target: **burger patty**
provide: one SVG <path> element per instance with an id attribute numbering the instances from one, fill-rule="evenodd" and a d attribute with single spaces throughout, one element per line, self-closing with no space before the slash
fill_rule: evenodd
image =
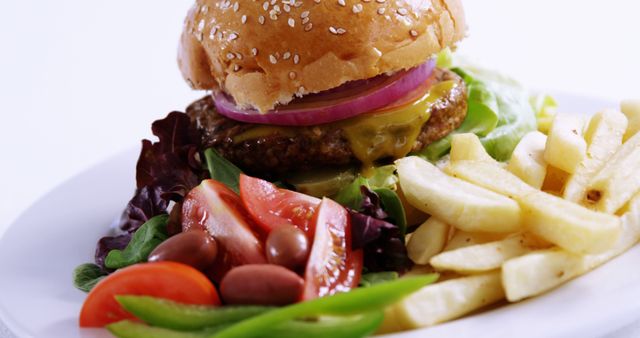
<path id="1" fill-rule="evenodd" d="M 354 154 L 346 137 L 344 130 L 333 124 L 328 124 L 305 127 L 267 127 L 260 125 L 235 121 L 217 113 L 212 96 L 207 96 L 191 104 L 187 109 L 187 114 L 202 134 L 202 145 L 206 148 L 213 147 L 224 157 L 232 162 L 249 174 L 261 176 L 273 176 L 293 171 L 306 170 L 319 167 L 354 164 L 361 163 Z M 433 76 L 437 82 L 454 80 L 458 85 L 436 101 L 431 107 L 430 118 L 423 126 L 413 146 L 412 151 L 420 150 L 425 146 L 444 137 L 459 126 L 466 116 L 467 106 L 466 88 L 462 79 L 456 74 L 448 70 L 436 69 Z M 237 137 L 257 127 L 263 127 L 262 131 L 255 137 Z"/>

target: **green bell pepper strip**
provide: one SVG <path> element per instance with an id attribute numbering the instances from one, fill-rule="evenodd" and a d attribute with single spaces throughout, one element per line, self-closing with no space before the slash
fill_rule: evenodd
<path id="1" fill-rule="evenodd" d="M 151 325 L 166 328 L 180 330 L 197 330 L 222 324 L 228 324 L 238 322 L 251 317 L 264 313 L 273 309 L 273 307 L 257 306 L 235 306 L 215 307 L 207 306 L 182 304 L 167 300 L 146 296 L 121 295 L 115 297 L 119 304 L 126 310 L 138 318 Z"/>
<path id="2" fill-rule="evenodd" d="M 298 318 L 307 318 L 322 315 L 353 315 L 381 309 L 398 301 L 408 295 L 437 280 L 438 274 L 430 274 L 422 276 L 405 278 L 364 288 L 356 289 L 351 291 L 300 303 L 264 313 L 233 325 L 212 336 L 216 338 L 226 338 L 241 337 L 245 338 L 259 336 L 270 328 L 282 323 Z"/>

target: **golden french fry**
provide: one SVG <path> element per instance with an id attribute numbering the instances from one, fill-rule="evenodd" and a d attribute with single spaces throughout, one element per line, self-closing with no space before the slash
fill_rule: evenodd
<path id="1" fill-rule="evenodd" d="M 547 136 L 537 131 L 531 132 L 524 136 L 516 147 L 508 164 L 507 168 L 508 170 L 533 187 L 539 189 L 541 188 L 545 179 L 547 170 L 547 164 L 544 158 L 544 154 Z"/>
<path id="2" fill-rule="evenodd" d="M 502 283 L 508 300 L 513 302 L 543 293 L 579 275 L 582 271 L 582 257 L 556 248 L 534 252 L 506 261 L 502 267 Z"/>
<path id="3" fill-rule="evenodd" d="M 470 246 L 480 244 L 501 240 L 505 237 L 505 234 L 495 233 L 468 232 L 460 230 L 455 230 L 454 234 L 449 240 L 446 245 L 443 251 L 448 251 Z"/>
<path id="4" fill-rule="evenodd" d="M 472 133 L 465 133 L 463 134 L 459 134 L 453 135 L 451 142 L 450 161 L 468 160 L 478 160 L 496 162 L 487 152 L 477 136 Z"/>
<path id="5" fill-rule="evenodd" d="M 640 240 L 640 193 L 631 200 L 629 207 L 629 211 L 622 216 L 622 233 L 613 247 L 603 253 L 580 256 L 558 249 L 543 250 L 524 255 L 507 261 L 502 267 L 503 283 L 508 301 L 516 301 L 543 293 L 562 284 L 570 279 L 585 273 L 601 265 L 628 250 Z"/>
<path id="6" fill-rule="evenodd" d="M 415 207 L 459 229 L 467 231 L 498 232 L 514 232 L 520 230 L 522 221 L 520 208 L 515 201 L 488 190 L 458 179 L 448 176 L 428 162 L 412 155 L 396 161 L 397 170 L 400 180 L 401 187 L 409 203 Z"/>
<path id="7" fill-rule="evenodd" d="M 432 257 L 429 263 L 437 270 L 445 270 L 454 271 L 465 274 L 468 273 L 475 273 L 499 269 L 506 260 L 519 256 L 543 247 L 548 247 L 548 244 L 532 235 L 523 233 L 510 236 L 502 240 L 488 243 L 470 246 L 450 251 L 443 252 Z"/>
<path id="8" fill-rule="evenodd" d="M 447 241 L 449 234 L 450 226 L 434 217 L 431 217 L 416 229 L 407 243 L 407 252 L 410 259 L 416 264 L 427 264 L 430 258 L 442 251 Z"/>
<path id="9" fill-rule="evenodd" d="M 622 139 L 628 124 L 627 119 L 622 113 L 614 110 L 606 110 L 596 114 L 592 117 L 587 130 L 585 134 L 585 138 L 588 144 L 587 154 L 566 183 L 563 194 L 565 199 L 578 203 L 586 203 L 585 199 L 586 189 L 589 182 L 612 156 L 622 144 Z"/>
<path id="10" fill-rule="evenodd" d="M 501 284 L 500 271 L 496 271 L 477 275 L 453 279 L 427 286 L 389 308 L 393 318 L 402 329 L 410 329 L 429 326 L 459 317 L 500 300 L 504 298 L 504 292 Z"/>
<path id="11" fill-rule="evenodd" d="M 534 189 L 509 172 L 490 163 L 477 161 L 458 161 L 450 164 L 445 170 L 450 174 L 475 184 L 517 200 L 522 208 L 524 224 L 526 229 L 546 240 L 574 253 L 580 254 L 601 252 L 611 247 L 617 240 L 621 230 L 619 217 L 593 211 L 584 207 L 544 192 Z"/>
<path id="12" fill-rule="evenodd" d="M 635 135 L 640 129 L 640 100 L 626 100 L 621 102 L 621 111 L 625 114 L 628 119 L 629 123 L 627 130 L 624 136 L 625 141 Z"/>
<path id="13" fill-rule="evenodd" d="M 638 170 L 640 167 L 640 133 L 637 133 L 623 144 L 619 149 L 607 162 L 597 174 L 590 181 L 587 187 L 586 197 L 588 202 L 596 210 L 608 213 L 614 213 L 628 202 L 634 195 L 640 191 L 640 173 Z"/>
<path id="14" fill-rule="evenodd" d="M 576 167 L 582 160 L 585 155 L 587 146 L 585 141 L 582 136 L 582 130 L 585 122 L 579 117 L 566 114 L 558 114 L 554 119 L 548 135 L 544 156 L 545 162 L 569 173 L 573 173 Z"/>

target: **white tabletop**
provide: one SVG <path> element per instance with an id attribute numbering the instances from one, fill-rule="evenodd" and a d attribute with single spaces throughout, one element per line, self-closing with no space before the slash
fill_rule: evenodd
<path id="1" fill-rule="evenodd" d="M 16 217 L 40 196 L 73 175 L 124 149 L 137 146 L 140 139 L 150 135 L 150 122 L 173 110 L 180 110 L 202 94 L 190 91 L 181 78 L 174 59 L 183 18 L 192 0 L 161 1 L 141 0 L 84 1 L 80 0 L 34 1 L 3 1 L 0 6 L 0 182 L 0 235 Z M 640 98 L 640 47 L 637 42 L 640 31 L 640 3 L 626 0 L 595 1 L 519 0 L 465 0 L 469 27 L 469 37 L 461 46 L 461 52 L 485 65 L 502 70 L 532 87 L 556 89 L 618 100 L 629 97 Z"/>

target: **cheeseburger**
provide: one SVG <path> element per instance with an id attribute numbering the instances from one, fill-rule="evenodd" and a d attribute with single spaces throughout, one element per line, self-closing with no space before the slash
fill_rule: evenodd
<path id="1" fill-rule="evenodd" d="M 265 177 L 281 177 L 300 172 L 325 168 L 350 167 L 366 169 L 403 157 L 446 136 L 463 122 L 467 111 L 466 88 L 462 78 L 452 71 L 435 67 L 434 56 L 445 48 L 453 48 L 464 36 L 467 28 L 460 0 L 413 1 L 364 0 L 360 1 L 330 0 L 307 0 L 235 1 L 199 0 L 188 13 L 180 43 L 178 61 L 183 76 L 192 88 L 212 92 L 188 107 L 187 113 L 201 133 L 203 149 L 211 147 L 249 174 Z"/>

